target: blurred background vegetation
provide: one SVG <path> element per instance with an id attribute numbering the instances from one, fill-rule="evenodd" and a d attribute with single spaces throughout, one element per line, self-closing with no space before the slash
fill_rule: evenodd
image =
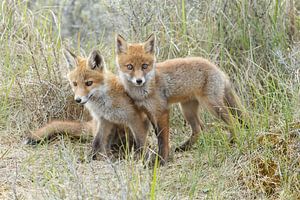
<path id="1" fill-rule="evenodd" d="M 228 73 L 237 90 L 250 111 L 262 118 L 263 124 L 269 124 L 270 120 L 276 120 L 285 112 L 294 113 L 295 107 L 286 105 L 297 104 L 295 99 L 299 85 L 300 47 L 299 43 L 300 11 L 300 2 L 291 0 L 280 1 L 276 0 L 257 1 L 253 0 L 215 0 L 209 1 L 205 0 L 143 1 L 136 0 L 120 1 L 109 0 L 87 1 L 73 0 L 69 1 L 51 0 L 47 1 L 41 0 L 24 1 L 4 0 L 1 5 L 1 27 L 0 47 L 2 56 L 0 60 L 1 68 L 1 113 L 0 124 L 12 126 L 24 126 L 43 123 L 52 118 L 78 118 L 78 112 L 65 112 L 67 106 L 72 99 L 65 99 L 72 95 L 65 81 L 65 65 L 60 49 L 65 46 L 82 55 L 87 55 L 92 48 L 100 48 L 110 66 L 114 70 L 114 38 L 116 33 L 120 33 L 130 41 L 143 41 L 150 33 L 155 32 L 157 39 L 157 51 L 158 61 L 176 57 L 201 56 L 212 60 Z M 274 115 L 272 119 L 268 118 L 270 114 Z M 293 115 L 289 114 L 284 117 Z"/>

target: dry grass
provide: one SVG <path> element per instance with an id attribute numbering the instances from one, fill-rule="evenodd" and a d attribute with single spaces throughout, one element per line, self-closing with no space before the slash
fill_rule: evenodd
<path id="1" fill-rule="evenodd" d="M 244 0 L 230 1 L 182 1 L 170 4 L 160 1 L 139 1 L 135 0 L 114 2 L 104 1 L 94 8 L 104 9 L 105 17 L 101 16 L 101 22 L 118 29 L 97 31 L 89 38 L 88 27 L 93 27 L 95 20 L 85 12 L 83 17 L 77 9 L 74 14 L 84 22 L 86 30 L 82 31 L 83 37 L 62 38 L 61 33 L 66 31 L 66 20 L 62 12 L 62 7 L 53 7 L 42 1 L 32 1 L 29 8 L 25 1 L 2 1 L 0 16 L 0 124 L 0 199 L 204 199 L 299 199 L 300 189 L 299 83 L 300 49 L 299 35 L 300 25 L 300 5 L 295 1 L 248 1 Z M 172 158 L 166 166 L 155 168 L 146 167 L 130 153 L 125 159 L 108 160 L 89 162 L 79 162 L 89 151 L 91 142 L 83 143 L 62 136 L 50 143 L 34 147 L 22 145 L 22 139 L 31 131 L 41 126 L 51 119 L 69 119 L 84 120 L 88 118 L 83 108 L 74 104 L 71 91 L 65 77 L 66 70 L 61 51 L 63 45 L 71 47 L 83 54 L 96 47 L 102 51 L 112 69 L 114 65 L 113 32 L 121 30 L 124 35 L 133 40 L 141 39 L 154 30 L 158 40 L 157 52 L 159 60 L 182 56 L 202 56 L 210 59 L 227 72 L 251 117 L 251 126 L 248 131 L 238 125 L 234 127 L 239 134 L 235 145 L 230 145 L 224 137 L 224 124 L 217 122 L 205 112 L 200 113 L 207 127 L 193 150 L 181 153 L 172 153 Z M 171 121 L 171 143 L 173 148 L 183 142 L 191 131 L 185 124 L 177 106 L 173 107 Z M 151 135 L 149 139 L 150 143 L 156 144 L 156 137 Z M 79 0 L 75 8 L 81 8 L 83 4 Z M 95 41 L 90 38 L 99 37 L 99 32 L 103 37 Z M 107 23 L 103 19 L 111 19 Z"/>
<path id="2" fill-rule="evenodd" d="M 289 135 L 285 138 L 278 133 L 269 133 L 259 134 L 256 140 L 259 146 L 242 154 L 236 146 L 225 150 L 221 148 L 228 148 L 220 145 L 221 132 L 218 137 L 212 138 L 208 133 L 200 140 L 202 144 L 190 152 L 174 154 L 172 160 L 166 166 L 158 168 L 155 192 L 155 198 L 160 199 L 203 199 L 207 198 L 234 199 L 270 198 L 275 199 L 299 199 L 299 167 L 300 163 L 299 154 L 300 137 L 298 128 L 298 135 Z M 0 194 L 2 199 L 11 199 L 16 197 L 20 199 L 30 199 L 34 198 L 43 199 L 74 199 L 78 198 L 87 199 L 149 199 L 153 173 L 153 169 L 145 168 L 141 162 L 130 158 L 123 160 L 86 162 L 79 162 L 81 156 L 87 153 L 90 147 L 90 143 L 81 143 L 71 141 L 67 138 L 62 138 L 46 145 L 35 147 L 21 146 L 18 138 L 7 138 L 1 141 L 1 147 L 0 151 L 1 159 L 0 173 L 1 177 Z"/>

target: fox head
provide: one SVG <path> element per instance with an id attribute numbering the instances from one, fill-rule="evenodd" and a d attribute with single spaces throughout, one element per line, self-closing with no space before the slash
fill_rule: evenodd
<path id="1" fill-rule="evenodd" d="M 154 77 L 155 69 L 155 37 L 152 33 L 144 43 L 127 43 L 125 39 L 121 35 L 117 35 L 116 40 L 116 44 L 117 62 L 119 74 L 122 81 L 126 81 L 136 86 L 143 86 L 146 82 Z"/>
<path id="2" fill-rule="evenodd" d="M 74 93 L 74 98 L 77 103 L 83 104 L 87 103 L 89 99 L 93 96 L 93 94 L 100 86 L 104 84 L 104 80 L 105 64 L 102 56 L 99 51 L 95 50 L 91 52 L 88 58 L 85 58 L 78 56 L 67 50 L 63 52 L 70 70 L 68 76 L 72 89 Z"/>

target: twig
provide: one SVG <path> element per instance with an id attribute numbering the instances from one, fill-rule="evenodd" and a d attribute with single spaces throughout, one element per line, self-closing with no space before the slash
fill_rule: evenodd
<path id="1" fill-rule="evenodd" d="M 16 168 L 15 172 L 16 176 L 15 174 L 15 179 L 13 187 L 13 191 L 15 199 L 18 200 L 18 198 L 16 189 L 18 174 L 18 166 L 16 161 Z"/>

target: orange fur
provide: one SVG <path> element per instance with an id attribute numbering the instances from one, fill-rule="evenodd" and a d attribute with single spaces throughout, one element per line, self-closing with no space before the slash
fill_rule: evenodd
<path id="1" fill-rule="evenodd" d="M 170 60 L 160 63 L 156 63 L 154 47 L 155 38 L 152 34 L 145 43 L 128 43 L 120 36 L 117 37 L 117 58 L 119 74 L 123 84 L 127 92 L 135 102 L 136 105 L 145 110 L 157 130 L 159 147 L 159 151 L 165 161 L 168 157 L 168 149 L 170 148 L 165 146 L 169 144 L 169 130 L 168 118 L 169 106 L 174 103 L 181 103 L 181 107 L 186 120 L 188 121 L 192 128 L 192 137 L 182 145 L 179 149 L 187 149 L 196 141 L 203 126 L 198 114 L 199 106 L 204 105 L 217 117 L 229 124 L 231 124 L 230 114 L 227 106 L 231 107 L 231 110 L 236 110 L 237 115 L 241 114 L 238 102 L 240 102 L 232 89 L 228 78 L 217 66 L 205 59 L 199 57 L 189 58 L 179 58 Z M 143 67 L 146 63 L 147 68 Z"/>
<path id="2" fill-rule="evenodd" d="M 50 137 L 62 132 L 71 134 L 73 136 L 78 136 L 85 132 L 93 133 L 94 137 L 92 153 L 93 158 L 96 158 L 96 153 L 100 152 L 103 156 L 110 151 L 112 142 L 113 143 L 119 142 L 115 140 L 125 139 L 125 131 L 123 127 L 126 126 L 130 128 L 130 133 L 134 136 L 136 147 L 142 150 L 145 146 L 148 128 L 147 123 L 147 119 L 144 113 L 137 108 L 126 92 L 118 77 L 106 70 L 104 60 L 98 51 L 93 51 L 88 58 L 79 57 L 70 52 L 65 52 L 65 55 L 71 70 L 68 76 L 71 85 L 74 92 L 75 100 L 79 103 L 84 104 L 89 111 L 93 119 L 91 122 L 82 122 L 58 121 L 52 122 L 31 134 L 28 141 L 37 141 L 43 138 Z M 128 140 L 131 141 L 131 136 Z"/>

